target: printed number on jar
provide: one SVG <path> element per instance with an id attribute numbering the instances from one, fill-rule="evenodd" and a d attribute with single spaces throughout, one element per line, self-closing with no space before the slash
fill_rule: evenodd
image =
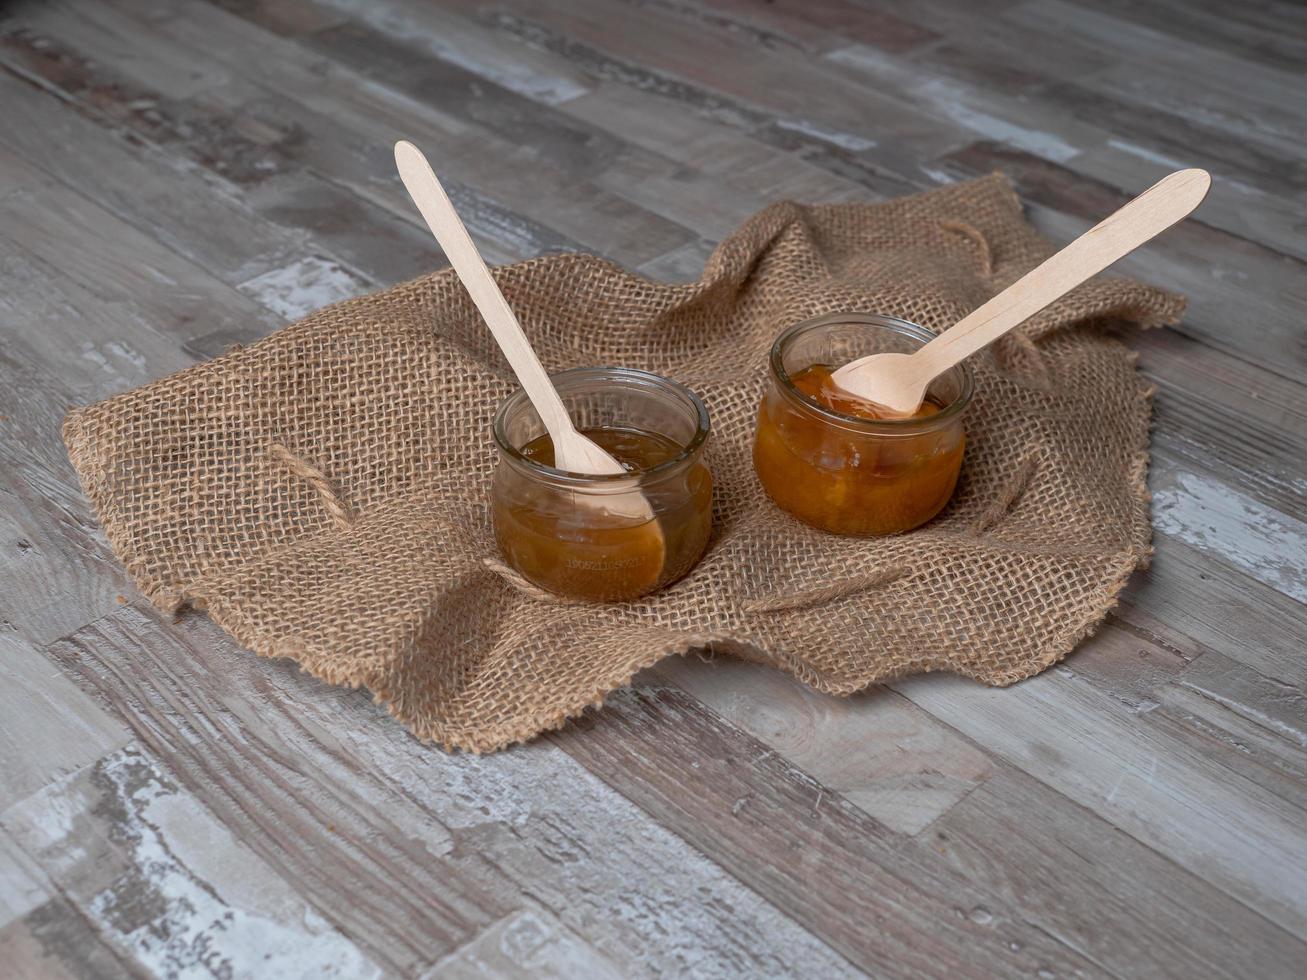
<path id="1" fill-rule="evenodd" d="M 935 336 L 928 329 L 894 317 L 862 314 L 836 314 L 805 321 L 784 330 L 771 350 L 768 385 L 759 408 L 753 453 L 756 472 L 765 490 L 780 507 L 802 521 L 831 532 L 850 535 L 886 535 L 910 530 L 932 519 L 948 502 L 956 485 L 964 453 L 965 438 L 962 418 L 972 392 L 972 377 L 966 365 L 957 366 L 934 381 L 918 414 L 908 419 L 882 418 L 874 405 L 840 390 L 831 380 L 831 372 L 853 359 L 876 352 L 913 352 Z"/>
<path id="2" fill-rule="evenodd" d="M 700 558 L 710 536 L 712 513 L 712 480 L 702 454 L 710 430 L 706 408 L 693 392 L 665 378 L 641 371 L 586 367 L 552 376 L 557 390 L 579 430 L 617 458 L 629 471 L 625 474 L 602 476 L 564 472 L 553 467 L 553 445 L 523 391 L 501 404 L 493 429 L 500 455 L 492 486 L 492 514 L 497 542 L 505 561 L 534 585 L 566 597 L 598 601 L 627 601 L 660 589 L 686 574 Z"/>

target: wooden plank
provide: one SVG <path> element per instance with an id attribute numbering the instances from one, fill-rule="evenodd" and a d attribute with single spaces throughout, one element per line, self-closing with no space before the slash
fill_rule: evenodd
<path id="1" fill-rule="evenodd" d="M 306 171 L 283 174 L 245 190 L 243 202 L 269 222 L 305 232 L 312 237 L 314 254 L 337 257 L 347 270 L 355 270 L 373 283 L 384 286 L 410 279 L 448 265 L 430 232 L 333 182 Z M 458 203 L 462 212 L 475 215 L 476 233 L 483 239 L 490 237 L 496 256 L 515 258 L 533 256 L 559 246 L 545 238 L 540 229 L 511 214 L 495 215 L 488 201 L 467 201 L 466 196 Z M 496 218 L 493 232 L 487 232 L 491 217 Z"/>
<path id="2" fill-rule="evenodd" d="M 356 23 L 365 25 L 377 31 L 421 45 L 424 56 L 457 66 L 489 82 L 545 105 L 561 105 L 582 95 L 590 88 L 590 80 L 580 71 L 547 53 L 522 43 L 506 44 L 446 5 L 415 4 L 399 0 L 325 0 L 317 4 L 296 0 L 288 4 L 283 4 L 299 8 L 329 7 Z"/>
<path id="3" fill-rule="evenodd" d="M 0 823 L 43 868 L 84 918 L 124 958 L 137 961 L 151 974 L 163 976 L 203 971 L 241 977 L 282 970 L 364 977 L 379 976 L 379 972 L 344 935 L 332 927 L 250 848 L 220 824 L 200 802 L 176 785 L 148 755 L 131 746 L 3 811 Z"/>
<path id="4" fill-rule="evenodd" d="M 243 68 L 240 80 L 206 93 L 207 103 L 227 106 L 224 114 L 264 116 L 282 133 L 282 152 L 406 217 L 413 211 L 393 173 L 390 150 L 397 135 L 407 135 L 422 146 L 456 184 L 472 184 L 514 212 L 532 217 L 547 206 L 557 230 L 595 251 L 634 265 L 687 241 L 691 234 L 593 184 L 542 161 L 532 149 L 482 132 L 431 107 L 314 56 L 303 48 L 198 0 L 162 5 L 153 0 L 115 0 L 112 8 L 96 4 L 76 8 L 78 15 L 94 19 L 126 36 L 140 24 L 140 35 L 184 48 L 200 61 L 222 58 Z M 228 38 L 228 42 L 215 47 L 214 37 Z"/>
<path id="5" fill-rule="evenodd" d="M 9 833 L 0 828 L 0 935 L 6 926 L 48 901 L 53 895 L 53 890 L 38 866 L 22 849 Z"/>
<path id="6" fill-rule="evenodd" d="M 22 919 L 0 928 L 0 956 L 12 976 L 48 980 L 68 980 L 138 978 L 146 974 L 143 967 L 123 957 L 110 947 L 83 915 L 67 901 L 57 897 L 35 909 Z"/>
<path id="7" fill-rule="evenodd" d="M 886 178 L 864 166 L 851 168 L 855 176 L 845 176 L 808 161 L 807 142 L 792 152 L 777 147 L 776 141 L 727 127 L 697 113 L 682 102 L 607 81 L 588 94 L 568 103 L 563 110 L 625 141 L 674 160 L 684 170 L 702 174 L 754 198 L 759 206 L 787 197 L 805 201 L 839 199 L 871 191 L 878 197 L 902 193 L 904 182 Z M 814 158 L 829 162 L 827 154 L 817 153 Z"/>
<path id="8" fill-rule="evenodd" d="M 1300 688 L 1270 679 L 1217 653 L 1205 653 L 1171 683 L 1155 691 L 1157 708 L 1150 712 L 1150 723 L 1169 727 L 1201 742 L 1214 760 L 1307 811 L 1307 716 Z"/>
<path id="9" fill-rule="evenodd" d="M 1299 134 L 1307 116 L 1300 100 L 1287 95 L 1302 84 L 1301 70 L 1287 71 L 1229 54 L 1210 45 L 1192 43 L 1174 32 L 1151 29 L 1109 13 L 1061 0 L 1049 0 L 1015 8 L 1004 18 L 1013 23 L 1071 35 L 1093 46 L 1108 46 L 1120 63 L 1076 80 L 1078 84 L 1149 109 L 1163 111 L 1178 119 L 1193 118 L 1240 141 L 1255 142 L 1282 153 L 1289 168 L 1293 168 L 1299 154 Z"/>
<path id="10" fill-rule="evenodd" d="M 796 49 L 817 54 L 853 39 L 896 53 L 914 50 L 937 38 L 937 34 L 929 28 L 888 11 L 840 0 L 822 0 L 818 2 L 800 2 L 796 0 L 779 0 L 763 5 L 743 0 L 713 0 L 700 4 L 685 3 L 680 0 L 655 0 L 654 5 L 675 15 L 719 29 L 766 49 Z"/>
<path id="11" fill-rule="evenodd" d="M 1147 716 L 1085 683 L 1054 670 L 1005 689 L 986 689 L 958 677 L 923 677 L 894 682 L 894 689 L 1007 762 L 1050 786 L 1290 931 L 1301 931 L 1307 906 L 1307 833 L 1300 809 L 1213 762 L 1199 744 L 1150 724 Z"/>
<path id="12" fill-rule="evenodd" d="M 1147 724 L 1195 747 L 1239 777 L 1255 783 L 1282 800 L 1307 809 L 1307 714 L 1298 687 L 1267 677 L 1168 628 L 1140 609 L 1127 607 L 1111 615 L 1095 635 L 1057 668 L 1062 677 L 1083 679 L 1147 720 Z"/>
<path id="13" fill-rule="evenodd" d="M 713 250 L 713 245 L 701 240 L 680 247 L 640 265 L 634 270 L 652 280 L 671 283 L 681 283 L 698 281 L 702 276 L 705 265 Z"/>
<path id="14" fill-rule="evenodd" d="M 185 165 L 158 148 L 125 142 L 51 95 L 5 75 L 0 88 L 15 123 L 0 139 L 29 163 L 53 175 L 229 284 L 245 287 L 260 276 L 302 263 L 323 271 L 341 287 L 323 301 L 331 301 L 375 284 L 397 282 L 440 267 L 445 261 L 428 232 L 309 173 L 285 174 L 257 187 L 248 195 L 212 171 Z M 80 149 L 94 142 L 100 148 L 91 156 Z M 261 292 L 256 281 L 251 294 Z M 287 316 L 284 307 L 273 310 Z"/>
<path id="15" fill-rule="evenodd" d="M 43 325 L 42 333 L 28 338 L 46 348 L 61 345 L 63 354 L 50 357 L 49 363 L 56 364 L 71 350 L 99 366 L 123 387 L 169 372 L 180 364 L 166 343 L 171 337 L 174 351 L 197 322 L 212 329 L 275 322 L 277 318 L 253 301 L 73 190 L 52 183 L 8 196 L 0 203 L 0 241 L 9 243 L 8 253 L 16 255 L 15 288 L 22 291 L 9 303 L 30 310 L 26 323 Z M 42 297 L 41 278 L 65 278 L 84 290 L 81 296 L 61 290 Z M 3 167 L 17 169 L 27 165 L 0 149 Z M 81 328 L 81 322 L 118 323 L 114 330 Z M 134 312 L 148 305 L 148 316 L 137 320 Z M 51 313 L 35 314 L 43 303 Z"/>
<path id="16" fill-rule="evenodd" d="M 1218 173 L 1219 191 L 1204 202 L 1200 219 L 1205 223 L 1298 259 L 1307 259 L 1307 244 L 1300 232 L 1305 210 L 1294 198 L 1267 192 L 1241 180 L 1237 171 Z M 1075 157 L 1067 166 L 1079 174 L 1108 183 L 1123 191 L 1148 185 L 1160 168 L 1180 169 L 1189 164 L 1150 148 L 1149 141 L 1137 142 L 1110 136 L 1105 142 Z"/>
<path id="17" fill-rule="evenodd" d="M 1160 388 L 1154 403 L 1154 440 L 1167 457 L 1194 469 L 1216 472 L 1225 481 L 1285 513 L 1302 516 L 1301 499 L 1307 480 L 1303 459 L 1307 459 L 1307 387 L 1269 374 L 1252 365 L 1167 330 L 1138 333 L 1128 340 L 1140 353 L 1139 369 Z"/>
<path id="18" fill-rule="evenodd" d="M 788 675 L 767 667 L 724 658 L 705 663 L 696 657 L 672 657 L 655 668 L 652 677 L 674 684 L 725 720 L 781 754 L 789 762 L 890 829 L 904 834 L 915 834 L 939 818 L 989 777 L 993 767 L 987 756 L 890 690 L 878 688 L 856 699 L 833 698 L 811 690 Z"/>
<path id="19" fill-rule="evenodd" d="M 0 811 L 15 804 L 48 784 L 81 769 L 129 742 L 127 728 L 98 707 L 31 645 L 12 634 L 0 633 L 0 659 L 6 680 L 0 691 Z M 0 907 L 8 890 L 0 884 Z M 0 925 L 7 916 L 0 914 Z"/>
<path id="20" fill-rule="evenodd" d="M 1307 274 L 1307 263 L 1203 224 L 1204 211 L 1198 213 L 1117 265 L 1119 271 L 1187 294 L 1192 304 L 1179 330 L 1237 358 L 1254 359 L 1259 366 L 1300 381 L 1306 374 L 1299 369 L 1303 361 L 1298 340 L 1301 316 L 1307 313 L 1307 296 L 1296 287 Z M 1029 218 L 1057 241 L 1076 236 L 1132 196 L 1027 153 L 981 141 L 936 162 L 937 172 L 947 176 L 969 176 L 1000 168 L 1013 177 L 1023 199 L 1030 203 Z M 1231 332 L 1228 324 L 1251 319 L 1259 325 L 1255 332 Z"/>
<path id="21" fill-rule="evenodd" d="M 526 908 L 494 924 L 468 944 L 438 962 L 422 975 L 422 980 L 478 980 L 482 978 L 532 977 L 544 980 L 570 980 L 581 976 L 590 980 L 621 980 L 625 975 L 611 962 L 545 910 L 540 908 Z"/>
<path id="22" fill-rule="evenodd" d="M 1179 467 L 1155 464 L 1149 485 L 1153 488 L 1153 519 L 1158 531 L 1175 536 L 1189 545 L 1235 567 L 1259 581 L 1299 602 L 1307 602 L 1307 522 L 1273 509 L 1208 476 Z"/>
<path id="23" fill-rule="evenodd" d="M 1216 175 L 1218 188 L 1228 181 L 1236 185 L 1242 204 L 1255 203 L 1256 197 L 1243 192 L 1250 183 L 1271 191 L 1284 190 L 1279 217 L 1256 214 L 1232 220 L 1228 205 L 1214 205 L 1228 223 L 1282 229 L 1276 240 L 1291 243 L 1287 250 L 1297 255 L 1302 245 L 1284 211 L 1300 219 L 1292 159 L 1261 143 L 1232 138 L 1211 128 L 1155 109 L 1129 104 L 1069 81 L 1053 80 L 1040 87 L 1038 100 L 997 94 L 988 86 L 978 87 L 940 77 L 935 71 L 906 63 L 862 46 L 854 45 L 830 53 L 825 58 L 860 77 L 868 77 L 919 107 L 920 111 L 967 126 L 985 139 L 1010 146 L 1088 174 L 1095 172 L 1091 161 L 1114 146 L 1131 149 L 1157 172 L 1188 166 L 1204 166 Z M 1080 170 L 1081 159 L 1090 169 Z"/>
<path id="24" fill-rule="evenodd" d="M 311 46 L 341 64 L 418 100 L 438 91 L 441 111 L 509 141 L 530 145 L 539 158 L 578 178 L 583 178 L 677 224 L 710 238 L 722 238 L 765 202 L 735 191 L 731 185 L 706 179 L 655 152 L 616 140 L 611 134 L 557 108 L 539 104 L 452 65 L 423 58 L 410 39 L 393 38 L 354 23 L 312 36 Z"/>
<path id="25" fill-rule="evenodd" d="M 828 53 L 824 59 L 836 73 L 838 88 L 842 90 L 846 83 L 872 85 L 899 98 L 921 119 L 920 125 L 938 128 L 950 125 L 960 133 L 950 150 L 981 139 L 1007 144 L 1055 162 L 1069 161 L 1086 148 L 1100 143 L 1106 134 L 1101 128 L 1071 120 L 1036 101 L 976 87 L 871 48 L 865 45 L 853 44 Z M 895 172 L 906 175 L 930 175 L 923 162 L 934 158 L 918 154 L 907 160 Z"/>
<path id="26" fill-rule="evenodd" d="M 1065 677 L 1082 678 L 1137 714 L 1147 714 L 1157 707 L 1157 691 L 1178 676 L 1201 654 L 1193 640 L 1175 634 L 1138 609 L 1125 612 L 1115 612 L 1056 669 Z"/>
<path id="27" fill-rule="evenodd" d="M 1176 38 L 1192 43 L 1196 49 L 1193 53 L 1200 64 L 1202 55 L 1213 50 L 1244 60 L 1299 74 L 1307 62 L 1307 40 L 1301 19 L 1295 26 L 1292 21 L 1293 5 L 1223 4 L 1205 10 L 1203 4 L 1178 0 L 1160 0 L 1147 4 L 1139 4 L 1126 0 L 1089 0 L 1088 6 L 1093 10 L 1110 11 L 1113 17 L 1155 30 L 1169 39 Z"/>
<path id="28" fill-rule="evenodd" d="M 1156 554 L 1148 570 L 1135 576 L 1122 594 L 1128 601 L 1203 645 L 1253 669 L 1271 679 L 1307 687 L 1307 658 L 1302 657 L 1303 637 L 1307 630 L 1307 615 L 1302 604 L 1246 575 L 1212 554 L 1190 547 L 1181 540 L 1159 533 L 1154 540 Z"/>
<path id="29" fill-rule="evenodd" d="M 68 281 L 52 274 L 8 280 L 0 298 L 5 346 L 0 352 L 0 434 L 0 597 L 0 634 L 10 631 L 41 644 L 115 608 L 120 597 L 133 591 L 125 571 L 113 560 L 57 434 L 63 415 L 74 403 L 120 387 L 105 369 L 117 363 L 67 355 L 67 345 L 59 343 L 33 350 L 26 340 L 38 342 L 52 333 L 43 318 L 47 303 L 55 302 L 52 314 L 70 319 L 75 307 L 95 311 L 101 305 L 83 297 Z M 61 365 L 59 381 L 38 372 L 32 365 L 48 358 Z M 0 245 L 0 258 L 11 271 L 13 255 Z M 63 387 L 65 383 L 77 386 L 82 398 Z M 36 301 L 35 308 L 22 300 L 29 295 Z"/>
<path id="30" fill-rule="evenodd" d="M 1208 886 L 1188 872 L 1020 772 L 1005 767 L 927 831 L 926 841 L 958 874 L 989 883 L 1008 906 L 1037 911 L 1043 927 L 1111 973 L 1123 977 L 1242 977 L 1287 978 L 1296 976 L 1307 953 L 1307 944 Z"/>
<path id="31" fill-rule="evenodd" d="M 393 272 L 378 279 L 375 269 L 406 243 L 417 252 L 429 249 L 418 235 L 430 236 L 410 220 L 411 207 L 401 213 L 398 183 L 391 201 L 394 213 L 309 173 L 292 156 L 304 138 L 303 123 L 319 117 L 305 109 L 294 109 L 273 95 L 260 102 L 258 89 L 234 78 L 221 88 L 229 104 L 225 106 L 208 93 L 200 104 L 179 101 L 154 88 L 146 57 L 122 57 L 121 44 L 105 49 L 96 45 L 96 34 L 81 39 L 98 56 L 94 59 L 64 45 L 59 38 L 22 30 L 0 35 L 5 58 L 12 69 L 36 85 L 45 87 L 100 125 L 128 132 L 132 139 L 157 144 L 180 156 L 174 166 L 202 180 L 216 180 L 219 186 L 236 186 L 233 197 L 266 184 L 274 185 L 252 202 L 276 215 L 275 221 L 301 220 L 295 228 L 344 246 L 342 254 L 360 257 L 359 240 L 370 226 L 388 249 L 379 253 L 366 252 L 376 281 L 393 281 Z M 492 240 L 487 252 L 495 262 L 518 258 L 524 221 L 513 222 L 475 198 L 459 201 L 476 233 L 494 235 L 506 226 L 514 233 L 505 250 Z M 317 160 L 330 159 L 327 172 L 358 173 L 365 184 L 377 175 L 380 151 L 360 161 L 354 144 L 342 138 L 336 127 L 314 148 Z M 233 281 L 242 281 L 267 269 L 267 263 L 250 265 L 251 251 L 241 250 L 238 232 L 233 235 L 234 252 L 219 251 L 218 273 L 234 262 Z M 198 249 L 205 256 L 220 242 L 198 235 L 204 225 L 175 227 L 175 222 L 160 237 L 178 236 L 182 252 Z M 345 205 L 349 214 L 304 214 L 302 195 L 331 206 Z M 119 40 L 133 32 L 112 21 L 101 25 L 104 38 Z M 404 240 L 390 243 L 385 231 L 393 232 L 403 229 Z M 104 179 L 92 170 L 82 174 L 100 187 Z M 162 44 L 147 28 L 141 43 Z M 353 234 L 333 222 L 356 220 Z M 60 8 L 53 9 L 51 28 L 57 30 Z M 267 232 L 255 232 L 249 243 L 265 240 Z M 395 265 L 403 271 L 412 258 L 401 258 Z M 239 107 L 245 116 L 232 115 Z M 220 230 L 231 222 L 219 221 Z"/>
<path id="32" fill-rule="evenodd" d="M 589 943 L 625 975 L 681 974 L 791 976 L 808 970 L 830 978 L 854 975 L 838 955 L 546 743 L 485 757 L 442 753 L 415 741 L 363 692 L 324 686 L 285 661 L 264 661 L 241 650 L 206 619 L 191 615 L 170 626 L 149 611 L 126 607 L 50 647 L 52 655 L 76 682 L 118 713 L 180 788 L 197 798 L 231 833 L 383 967 L 410 976 L 456 950 L 519 908 L 524 894 Z"/>
<path id="33" fill-rule="evenodd" d="M 1047 971 L 1098 975 L 1099 970 L 993 896 L 983 884 L 946 874 L 932 852 L 888 831 L 842 797 L 788 764 L 778 753 L 738 731 L 676 689 L 655 687 L 611 695 L 602 711 L 550 737 L 587 768 L 746 883 L 771 896 L 780 908 L 823 938 L 859 968 L 874 973 L 917 976 L 1006 975 Z"/>
<path id="34" fill-rule="evenodd" d="M 7 124 L 0 133 L 0 144 L 25 160 L 27 164 L 83 193 L 105 210 L 232 286 L 298 255 L 305 247 L 305 235 L 288 232 L 258 217 L 239 198 L 235 186 L 209 172 L 179 166 L 179 162 L 155 148 L 129 142 L 77 112 L 72 105 L 9 74 L 0 75 L 0 92 Z"/>
<path id="35" fill-rule="evenodd" d="M 781 50 L 759 59 L 750 43 L 701 24 L 678 22 L 650 7 L 624 9 L 625 30 L 607 31 L 607 6 L 590 0 L 561 7 L 530 0 L 519 0 L 487 17 L 497 28 L 561 56 L 595 78 L 611 80 L 679 102 L 722 123 L 742 129 L 786 149 L 801 147 L 807 157 L 824 156 L 852 169 L 874 149 L 876 162 L 889 172 L 898 172 L 892 164 L 929 156 L 959 142 L 957 133 L 923 118 L 880 90 L 833 73 L 822 63 Z M 804 93 L 843 90 L 845 98 L 813 100 Z M 868 130 L 868 119 L 876 119 L 878 130 Z M 892 130 L 893 140 L 876 138 Z M 460 8 L 472 7 L 470 0 L 460 0 Z"/>
<path id="36" fill-rule="evenodd" d="M 343 23 L 345 19 L 343 15 L 318 4 L 294 2 L 283 0 L 210 0 L 219 6 L 252 21 L 267 30 L 284 35 L 296 35 L 329 29 Z"/>

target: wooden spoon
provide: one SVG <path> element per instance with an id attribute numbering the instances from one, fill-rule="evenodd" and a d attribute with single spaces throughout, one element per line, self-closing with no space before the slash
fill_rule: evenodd
<path id="1" fill-rule="evenodd" d="M 486 323 L 539 416 L 553 444 L 556 468 L 570 472 L 601 475 L 623 474 L 628 472 L 616 458 L 578 431 L 550 379 L 448 197 L 422 152 L 407 140 L 395 144 L 395 159 L 402 181 Z M 575 495 L 626 519 L 652 521 L 655 515 L 647 498 L 637 489 L 626 492 Z"/>
<path id="2" fill-rule="evenodd" d="M 875 404 L 892 416 L 910 417 L 919 409 L 930 383 L 940 374 L 991 343 L 1080 284 L 1191 213 L 1205 198 L 1211 182 L 1208 172 L 1191 168 L 1167 176 L 957 323 L 911 354 L 879 353 L 856 359 L 833 372 L 834 383 L 855 396 Z"/>

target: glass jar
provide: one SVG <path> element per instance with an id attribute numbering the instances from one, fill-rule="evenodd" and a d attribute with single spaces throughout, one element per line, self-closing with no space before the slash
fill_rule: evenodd
<path id="1" fill-rule="evenodd" d="M 974 390 L 970 370 L 962 364 L 932 382 L 922 416 L 905 419 L 868 419 L 829 408 L 795 387 L 794 377 L 814 366 L 836 368 L 865 355 L 882 352 L 911 353 L 936 335 L 926 328 L 892 316 L 848 313 L 817 317 L 789 327 L 777 339 L 770 353 L 770 381 L 759 408 L 754 447 L 754 467 L 765 490 L 780 507 L 806 523 L 842 535 L 884 535 L 910 530 L 933 518 L 949 501 L 957 482 L 964 450 L 963 414 Z"/>
<path id="2" fill-rule="evenodd" d="M 707 409 L 692 391 L 670 380 L 643 371 L 613 368 L 582 368 L 560 373 L 551 377 L 576 426 L 628 466 L 628 474 L 598 475 L 567 472 L 552 467 L 552 448 L 539 417 L 522 390 L 500 405 L 492 428 L 500 455 L 492 486 L 492 514 L 496 538 L 504 559 L 531 583 L 562 596 L 599 601 L 630 600 L 654 591 L 685 575 L 699 559 L 708 541 L 712 518 L 712 479 L 702 455 L 710 429 Z"/>

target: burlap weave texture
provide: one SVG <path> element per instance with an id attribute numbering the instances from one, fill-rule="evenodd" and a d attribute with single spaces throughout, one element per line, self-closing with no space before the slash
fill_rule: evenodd
<path id="1" fill-rule="evenodd" d="M 656 284 L 589 255 L 547 256 L 500 269 L 496 276 L 549 369 L 614 364 L 651 370 L 683 382 L 704 396 L 713 420 L 711 463 L 717 490 L 714 537 L 701 564 L 682 581 L 645 600 L 613 605 L 562 603 L 538 595 L 498 565 L 488 523 L 488 489 L 495 456 L 489 428 L 496 405 L 515 387 L 485 327 L 450 269 L 325 308 L 249 347 L 69 414 L 63 430 L 70 454 L 113 547 L 143 592 L 165 611 L 193 603 L 260 656 L 288 656 L 328 683 L 365 686 L 416 734 L 449 747 L 490 751 L 559 725 L 661 657 L 710 644 L 774 664 L 821 691 L 842 695 L 906 673 L 946 669 L 992 685 L 1016 682 L 1058 661 L 1101 620 L 1132 570 L 1149 555 L 1147 493 L 1148 393 L 1126 348 L 1102 329 L 1110 320 L 1155 325 L 1178 319 L 1181 298 L 1121 278 L 1096 277 L 978 358 L 964 473 L 953 501 L 938 519 L 913 533 L 882 539 L 838 538 L 799 524 L 770 504 L 753 473 L 749 446 L 769 348 L 780 329 L 806 317 L 841 311 L 884 312 L 943 330 L 1050 253 L 1050 245 L 1030 228 L 1006 179 L 997 175 L 885 203 L 767 207 L 718 247 L 697 284 Z"/>

